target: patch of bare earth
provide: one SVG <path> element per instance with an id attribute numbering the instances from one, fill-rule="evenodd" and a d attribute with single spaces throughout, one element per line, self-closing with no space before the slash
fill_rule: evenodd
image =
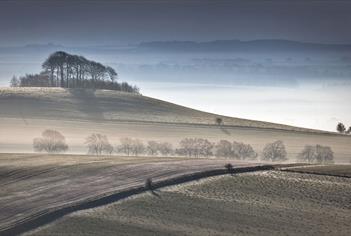
<path id="1" fill-rule="evenodd" d="M 28 235 L 145 235 L 351 235 L 351 179 L 335 177 L 273 171 L 238 174 L 234 176 L 215 177 L 192 183 L 162 189 L 154 194 L 144 194 L 107 206 L 79 212 L 67 216 L 58 221 L 27 234 Z"/>

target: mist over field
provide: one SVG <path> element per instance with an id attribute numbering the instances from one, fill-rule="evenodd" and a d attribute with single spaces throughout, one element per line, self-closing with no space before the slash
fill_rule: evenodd
<path id="1" fill-rule="evenodd" d="M 160 235 L 223 236 L 327 235 L 351 236 L 351 194 L 351 30 L 351 0 L 64 0 L 0 0 L 0 236 L 97 235 L 156 236 Z"/>
<path id="2" fill-rule="evenodd" d="M 41 70 L 41 63 L 46 59 L 48 55 L 56 50 L 62 50 L 83 55 L 98 60 L 117 69 L 120 80 L 129 81 L 139 86 L 142 94 L 201 110 L 231 116 L 287 124 L 296 126 L 334 131 L 337 122 L 351 123 L 351 112 L 347 107 L 351 96 L 349 92 L 351 88 L 351 45 L 337 45 L 311 44 L 279 40 L 266 40 L 245 42 L 233 40 L 225 41 L 201 42 L 155 42 L 121 46 L 98 46 L 70 47 L 52 44 L 29 45 L 21 47 L 0 47 L 0 86 L 8 86 L 12 75 L 20 76 L 29 73 L 36 73 Z"/>

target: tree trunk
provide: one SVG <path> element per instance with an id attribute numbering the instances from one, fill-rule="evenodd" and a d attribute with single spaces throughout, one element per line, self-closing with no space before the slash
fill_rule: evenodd
<path id="1" fill-rule="evenodd" d="M 63 89 L 64 85 L 64 69 L 62 64 L 60 67 L 61 77 L 61 81 L 60 85 Z"/>

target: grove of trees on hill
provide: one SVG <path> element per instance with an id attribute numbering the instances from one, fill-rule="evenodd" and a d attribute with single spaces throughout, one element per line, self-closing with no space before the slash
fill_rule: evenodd
<path id="1" fill-rule="evenodd" d="M 122 91 L 134 93 L 139 93 L 139 88 L 135 86 L 130 85 L 126 82 L 118 83 L 117 78 L 118 74 L 113 68 L 91 60 L 89 60 L 82 56 L 70 54 L 62 51 L 59 51 L 52 54 L 46 59 L 42 65 L 43 71 L 38 74 L 28 74 L 18 78 L 14 76 L 9 83 L 13 87 L 52 87 L 75 88 L 105 89 Z"/>

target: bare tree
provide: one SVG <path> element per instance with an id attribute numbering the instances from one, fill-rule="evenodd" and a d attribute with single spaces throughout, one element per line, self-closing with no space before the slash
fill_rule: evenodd
<path id="1" fill-rule="evenodd" d="M 334 161 L 334 154 L 331 148 L 327 146 L 316 145 L 316 156 L 315 158 L 317 163 L 321 163 L 326 164 L 333 163 Z"/>
<path id="2" fill-rule="evenodd" d="M 302 161 L 306 161 L 310 163 L 311 163 L 315 162 L 316 158 L 316 146 L 306 145 L 302 151 L 298 156 L 298 159 Z"/>
<path id="3" fill-rule="evenodd" d="M 106 135 L 98 134 L 94 133 L 86 138 L 86 140 L 85 144 L 87 145 L 89 154 L 99 155 L 106 154 L 112 154 L 113 150 L 113 148 L 111 144 L 110 144 Z"/>
<path id="4" fill-rule="evenodd" d="M 145 149 L 145 147 L 141 140 L 137 139 L 135 139 L 134 141 L 133 139 L 131 153 L 136 156 L 138 156 L 140 154 L 144 153 Z"/>
<path id="5" fill-rule="evenodd" d="M 198 138 L 200 139 L 196 139 L 195 142 L 197 151 L 197 155 L 195 156 L 206 156 L 204 157 L 212 156 L 213 154 L 212 150 L 214 146 L 214 144 L 206 139 Z"/>
<path id="6" fill-rule="evenodd" d="M 161 144 L 160 142 L 158 148 L 161 155 L 166 156 L 172 154 L 173 150 L 172 144 L 167 142 L 162 142 Z"/>
<path id="7" fill-rule="evenodd" d="M 220 140 L 215 146 L 215 151 L 216 149 L 215 155 L 219 157 L 225 157 L 227 158 L 231 156 L 232 154 L 232 143 L 226 140 Z"/>
<path id="8" fill-rule="evenodd" d="M 147 150 L 147 154 L 153 156 L 157 155 L 159 151 L 159 143 L 155 141 L 148 141 L 146 149 Z"/>
<path id="9" fill-rule="evenodd" d="M 179 155 L 183 156 L 183 155 L 191 157 L 193 155 L 194 145 L 193 139 L 189 138 L 184 138 L 186 139 L 181 140 L 179 144 L 180 148 L 176 150 L 176 153 Z"/>
<path id="10" fill-rule="evenodd" d="M 235 158 L 245 160 L 245 159 L 249 159 L 253 160 L 257 158 L 257 154 L 254 150 L 250 144 L 246 144 L 234 141 L 232 145 L 232 156 Z"/>
<path id="11" fill-rule="evenodd" d="M 133 155 L 137 156 L 145 152 L 146 149 L 144 145 L 141 140 L 137 139 L 126 138 L 122 138 L 121 140 L 120 138 L 120 143 L 121 143 L 117 148 L 120 153 L 123 153 L 129 156 L 129 155 Z"/>
<path id="12" fill-rule="evenodd" d="M 216 124 L 218 125 L 222 125 L 223 123 L 223 119 L 219 117 L 218 116 L 215 120 Z"/>
<path id="13" fill-rule="evenodd" d="M 338 123 L 336 128 L 339 133 L 345 133 L 345 131 L 346 129 L 344 124 L 342 123 Z"/>
<path id="14" fill-rule="evenodd" d="M 128 157 L 131 154 L 132 150 L 133 140 L 130 138 L 121 138 L 120 141 L 121 144 L 117 148 L 119 152 L 126 154 Z"/>
<path id="15" fill-rule="evenodd" d="M 264 148 L 263 153 L 262 160 L 277 161 L 283 161 L 287 160 L 286 155 L 287 157 L 287 154 L 284 143 L 281 141 L 279 140 L 272 143 L 267 144 Z"/>
<path id="16" fill-rule="evenodd" d="M 306 145 L 303 150 L 298 156 L 298 160 L 306 161 L 310 163 L 315 163 L 324 164 L 333 163 L 334 161 L 334 154 L 331 148 L 327 146 L 315 145 L 316 146 Z"/>
<path id="17" fill-rule="evenodd" d="M 38 152 L 57 153 L 64 152 L 68 150 L 68 146 L 65 141 L 65 137 L 59 132 L 55 130 L 53 130 L 47 129 L 49 130 L 45 130 L 42 134 L 42 137 L 33 139 L 33 145 L 34 151 Z"/>
<path id="18" fill-rule="evenodd" d="M 213 155 L 212 150 L 214 145 L 206 139 L 198 138 L 186 138 L 182 140 L 181 140 L 179 144 L 180 148 L 176 150 L 177 154 L 180 155 L 185 155 L 190 157 L 193 156 L 197 157 L 201 156 L 205 156 L 205 157 Z"/>
<path id="19" fill-rule="evenodd" d="M 15 76 L 13 76 L 10 82 L 10 87 L 19 87 L 20 85 L 20 80 Z"/>
<path id="20" fill-rule="evenodd" d="M 250 159 L 252 160 L 257 158 L 257 154 L 254 150 L 251 145 L 233 141 L 235 142 L 232 143 L 226 140 L 221 140 L 215 145 L 216 151 L 216 156 L 230 158 L 241 159 L 245 160 L 246 159 Z"/>
<path id="21" fill-rule="evenodd" d="M 351 125 L 346 132 L 346 134 L 351 134 Z"/>

